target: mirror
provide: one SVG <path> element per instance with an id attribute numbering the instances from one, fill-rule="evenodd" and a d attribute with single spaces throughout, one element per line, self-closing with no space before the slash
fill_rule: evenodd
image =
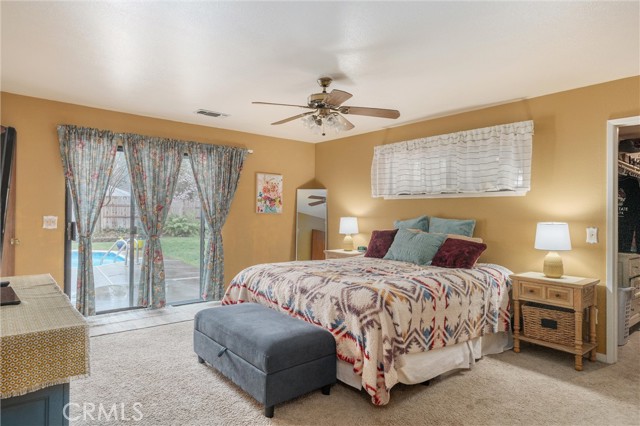
<path id="1" fill-rule="evenodd" d="M 326 201 L 327 189 L 297 189 L 297 196 L 296 239 L 296 260 L 325 260 L 324 250 L 326 249 L 326 222 L 327 212 Z"/>

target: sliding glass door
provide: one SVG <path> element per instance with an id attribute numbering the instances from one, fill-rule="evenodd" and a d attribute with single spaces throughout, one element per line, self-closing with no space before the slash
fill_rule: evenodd
<path id="1" fill-rule="evenodd" d="M 137 307 L 137 285 L 142 258 L 144 239 L 139 237 L 138 233 L 136 207 L 131 194 L 131 186 L 123 151 L 116 154 L 113 172 L 101 212 L 92 237 L 92 256 L 95 290 L 95 306 L 98 313 Z M 77 253 L 77 242 L 72 228 L 74 220 L 72 207 L 66 210 L 71 214 L 67 229 L 67 251 L 66 260 L 67 264 L 65 280 L 69 280 L 69 292 L 72 303 L 76 301 L 76 287 L 78 270 Z M 72 202 L 68 196 L 68 203 Z"/>
<path id="2" fill-rule="evenodd" d="M 118 151 L 116 157 L 112 177 L 92 239 L 96 313 L 137 308 L 138 288 L 145 244 L 145 237 L 141 226 L 123 151 Z M 166 294 L 167 304 L 189 303 L 199 301 L 199 286 L 203 247 L 203 224 L 201 218 L 200 203 L 189 159 L 185 156 L 180 171 L 179 180 L 161 241 L 164 253 Z M 67 239 L 65 261 L 65 287 L 74 305 L 76 300 L 77 264 L 77 244 L 75 240 L 73 210 L 68 196 L 67 221 Z"/>
<path id="3" fill-rule="evenodd" d="M 166 294 L 167 304 L 179 304 L 199 301 L 200 288 L 200 275 L 203 256 L 204 243 L 203 238 L 203 223 L 201 215 L 201 205 L 189 157 L 185 156 L 182 162 L 176 187 L 170 210 L 164 228 L 163 235 L 160 239 L 164 255 Z"/>

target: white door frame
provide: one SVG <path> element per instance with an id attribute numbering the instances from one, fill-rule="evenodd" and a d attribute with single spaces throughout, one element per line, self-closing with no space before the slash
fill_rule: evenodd
<path id="1" fill-rule="evenodd" d="M 607 120 L 607 201 L 606 224 L 607 228 L 606 237 L 606 331 L 607 338 L 606 345 L 606 363 L 617 363 L 617 352 L 618 320 L 617 297 L 618 286 L 617 277 L 618 217 L 617 213 L 618 199 L 618 168 L 617 164 L 618 154 L 618 129 L 625 126 L 640 125 L 640 116 Z"/>

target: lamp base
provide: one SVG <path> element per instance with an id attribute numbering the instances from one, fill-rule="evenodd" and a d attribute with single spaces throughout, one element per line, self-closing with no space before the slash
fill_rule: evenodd
<path id="1" fill-rule="evenodd" d="M 561 278 L 564 272 L 562 259 L 557 252 L 550 251 L 545 257 L 543 267 L 543 272 L 546 277 L 553 278 Z"/>
<path id="2" fill-rule="evenodd" d="M 348 251 L 353 251 L 354 249 L 354 244 L 351 235 L 346 235 L 343 241 L 343 250 Z"/>

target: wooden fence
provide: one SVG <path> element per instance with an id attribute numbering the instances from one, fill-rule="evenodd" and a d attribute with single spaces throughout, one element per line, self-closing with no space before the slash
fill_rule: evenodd
<path id="1" fill-rule="evenodd" d="M 96 228 L 95 232 L 118 229 L 123 230 L 128 229 L 130 225 L 131 199 L 127 196 L 112 196 L 108 203 L 103 206 Z M 187 200 L 173 199 L 169 215 L 185 216 L 199 220 L 201 212 L 199 200 Z"/>

